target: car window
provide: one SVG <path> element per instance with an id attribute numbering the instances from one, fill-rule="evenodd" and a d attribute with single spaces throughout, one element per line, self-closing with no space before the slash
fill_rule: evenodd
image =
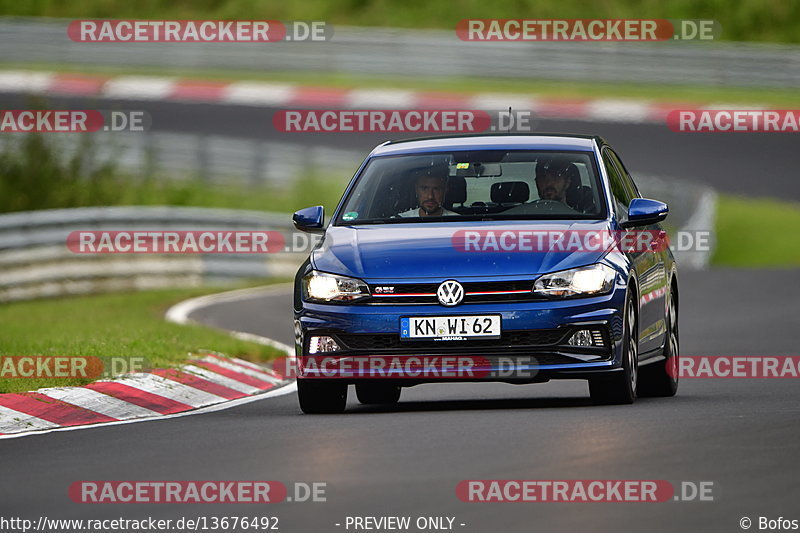
<path id="1" fill-rule="evenodd" d="M 592 152 L 524 151 L 502 151 L 493 150 L 375 157 L 366 165 L 338 210 L 334 224 L 343 225 L 382 223 L 418 222 L 422 219 L 450 222 L 472 218 L 483 219 L 566 219 L 596 219 L 605 217 L 606 209 Z"/>
<path id="2" fill-rule="evenodd" d="M 614 199 L 616 212 L 619 218 L 625 218 L 627 215 L 627 209 L 632 198 L 630 191 L 625 186 L 621 174 L 610 157 L 608 150 L 603 150 L 603 161 L 608 177 L 613 199 Z"/>
<path id="3" fill-rule="evenodd" d="M 607 152 L 619 171 L 624 185 L 628 192 L 630 198 L 637 198 L 641 196 L 629 172 L 617 154 L 611 148 L 606 148 Z"/>

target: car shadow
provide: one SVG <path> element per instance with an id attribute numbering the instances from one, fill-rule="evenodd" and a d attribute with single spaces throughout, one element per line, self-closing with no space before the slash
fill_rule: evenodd
<path id="1" fill-rule="evenodd" d="M 477 410 L 539 409 L 556 408 L 595 407 L 590 398 L 574 397 L 558 397 L 554 398 L 533 398 L 448 400 L 410 401 L 389 405 L 367 405 L 357 404 L 353 406 L 348 405 L 347 414 L 366 414 L 410 412 Z"/>
<path id="2" fill-rule="evenodd" d="M 672 407 L 677 402 L 684 404 L 688 402 L 693 403 L 702 398 L 695 398 L 690 395 L 678 396 L 674 398 L 640 397 L 633 405 L 599 405 L 592 402 L 591 397 L 550 397 L 447 400 L 405 401 L 389 405 L 365 405 L 349 401 L 345 414 L 370 414 L 416 412 L 451 411 L 505 410 L 514 409 L 561 409 L 588 407 L 595 409 L 634 408 L 649 405 L 663 405 L 667 401 Z"/>

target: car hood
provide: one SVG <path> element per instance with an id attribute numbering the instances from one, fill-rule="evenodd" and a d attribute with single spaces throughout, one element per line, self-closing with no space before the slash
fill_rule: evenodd
<path id="1" fill-rule="evenodd" d="M 347 226 L 330 226 L 319 246 L 312 254 L 312 263 L 317 270 L 371 280 L 394 280 L 406 278 L 453 278 L 499 276 L 527 276 L 582 266 L 597 262 L 607 251 L 565 251 L 559 250 L 537 251 L 462 251 L 454 237 L 460 231 L 492 232 L 496 235 L 505 230 L 568 231 L 602 231 L 610 229 L 607 221 L 527 221 L 520 223 L 513 221 L 492 221 L 465 224 L 429 223 Z"/>

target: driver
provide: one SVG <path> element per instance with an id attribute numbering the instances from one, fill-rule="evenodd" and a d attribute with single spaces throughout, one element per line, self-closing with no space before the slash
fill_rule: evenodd
<path id="1" fill-rule="evenodd" d="M 447 191 L 447 177 L 446 170 L 446 166 L 441 169 L 437 168 L 436 171 L 432 168 L 418 174 L 415 183 L 415 192 L 419 207 L 398 214 L 399 217 L 413 217 L 446 216 L 457 215 L 459 214 L 448 210 L 443 207 L 444 198 Z"/>
<path id="2" fill-rule="evenodd" d="M 570 165 L 570 161 L 554 158 L 542 161 L 537 163 L 535 173 L 535 180 L 540 200 L 547 200 L 558 201 L 567 205 L 566 196 L 567 191 L 571 182 L 571 178 L 569 174 Z"/>

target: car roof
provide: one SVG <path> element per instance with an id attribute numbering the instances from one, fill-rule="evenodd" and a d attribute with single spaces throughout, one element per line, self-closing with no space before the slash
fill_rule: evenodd
<path id="1" fill-rule="evenodd" d="M 396 141 L 389 141 L 375 148 L 371 155 L 376 156 L 394 155 L 446 151 L 475 150 L 523 150 L 527 149 L 538 150 L 590 151 L 594 149 L 595 143 L 604 144 L 603 140 L 598 136 L 557 134 L 482 134 L 480 135 L 462 135 L 431 137 Z"/>

